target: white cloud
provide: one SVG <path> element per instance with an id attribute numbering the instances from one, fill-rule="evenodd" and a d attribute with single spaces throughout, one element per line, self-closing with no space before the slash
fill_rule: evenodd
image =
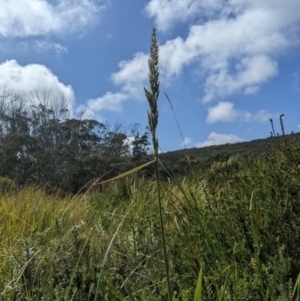
<path id="1" fill-rule="evenodd" d="M 245 111 L 239 111 L 240 119 L 245 122 L 258 122 L 262 123 L 269 122 L 270 119 L 274 119 L 279 118 L 279 115 L 281 114 L 275 113 L 277 114 L 267 112 L 266 110 L 260 110 L 255 114 Z"/>
<path id="2" fill-rule="evenodd" d="M 220 70 L 219 72 L 209 76 L 206 81 L 205 88 L 207 95 L 214 95 L 225 96 L 230 95 L 245 88 L 245 94 L 256 92 L 259 88 L 258 84 L 262 84 L 270 78 L 277 75 L 277 63 L 269 57 L 265 55 L 255 55 L 257 56 L 243 58 L 240 63 L 235 66 L 237 70 L 236 75 L 230 75 L 227 69 Z"/>
<path id="3" fill-rule="evenodd" d="M 219 10 L 223 7 L 221 1 L 217 0 L 204 0 L 200 1 L 190 0 L 152 0 L 147 3 L 145 10 L 149 16 L 155 18 L 155 21 L 158 28 L 163 31 L 166 31 L 172 27 L 174 21 L 178 21 L 185 22 L 192 18 L 196 16 L 202 11 L 207 17 L 211 15 L 215 10 Z"/>
<path id="4" fill-rule="evenodd" d="M 54 35 L 63 33 L 73 31 L 92 24 L 97 21 L 97 14 L 102 8 L 93 1 L 91 0 L 59 0 L 55 1 L 37 0 L 0 0 L 0 36 L 7 37 L 22 37 L 46 35 L 50 34 Z"/>
<path id="5" fill-rule="evenodd" d="M 232 122 L 238 120 L 245 122 L 268 122 L 271 118 L 275 118 L 279 116 L 279 114 L 274 114 L 270 113 L 265 110 L 261 110 L 254 114 L 247 111 L 238 110 L 234 108 L 234 104 L 229 102 L 219 102 L 217 105 L 208 109 L 208 114 L 206 120 L 207 123 L 224 122 Z"/>
<path id="6" fill-rule="evenodd" d="M 151 17 L 155 19 L 156 26 L 161 30 L 165 31 L 169 29 L 178 22 L 188 22 L 192 19 L 202 19 L 210 20 L 215 18 L 219 19 L 223 17 L 229 17 L 233 18 L 241 14 L 246 10 L 270 11 L 275 17 L 280 17 L 279 23 L 284 24 L 299 19 L 299 13 L 300 5 L 298 0 L 288 0 L 284 1 L 280 0 L 211 0 L 193 1 L 195 0 L 150 0 L 144 9 L 150 18 Z"/>
<path id="7" fill-rule="evenodd" d="M 88 100 L 87 105 L 88 109 L 96 113 L 103 110 L 107 110 L 116 112 L 120 112 L 122 109 L 123 102 L 129 99 L 139 99 L 144 98 L 144 94 L 143 87 L 146 82 L 148 75 L 148 60 L 149 56 L 140 52 L 135 54 L 133 59 L 129 60 L 124 60 L 119 63 L 119 71 L 111 74 L 111 79 L 114 84 L 121 86 L 120 91 L 115 93 L 111 92 L 106 92 L 106 94 L 98 98 Z"/>
<path id="8" fill-rule="evenodd" d="M 162 68 L 162 75 L 167 78 L 169 78 L 175 75 L 182 73 L 183 67 L 189 65 L 196 58 L 197 54 L 185 44 L 186 42 L 180 37 L 175 38 L 175 39 L 168 41 L 163 45 L 161 45 L 160 50 L 160 64 Z"/>
<path id="9" fill-rule="evenodd" d="M 35 41 L 34 46 L 34 48 L 41 52 L 48 51 L 54 51 L 58 55 L 62 53 L 67 53 L 67 49 L 66 47 L 61 45 L 57 43 L 50 42 L 44 41 Z"/>
<path id="10" fill-rule="evenodd" d="M 160 52 L 162 75 L 168 78 L 180 75 L 185 66 L 193 64 L 198 67 L 202 75 L 206 76 L 204 101 L 209 101 L 218 96 L 226 96 L 238 92 L 243 92 L 247 94 L 253 94 L 257 92 L 262 84 L 278 74 L 278 67 L 275 59 L 280 52 L 290 46 L 299 44 L 299 30 L 300 14 L 296 13 L 300 10 L 300 2 L 296 0 L 266 0 L 262 1 L 256 0 L 230 0 L 225 2 L 220 0 L 193 1 L 187 0 L 151 0 L 146 7 L 149 16 L 154 17 L 158 26 L 165 29 L 178 20 L 199 23 L 190 27 L 187 38 L 177 37 L 161 45 Z"/>
<path id="11" fill-rule="evenodd" d="M 123 102 L 128 99 L 128 95 L 121 93 L 115 93 L 107 92 L 104 96 L 93 99 L 88 100 L 87 107 L 90 111 L 95 112 L 93 113 L 98 112 L 102 110 L 107 110 L 116 112 L 120 112 L 122 109 L 122 102 Z"/>
<path id="12" fill-rule="evenodd" d="M 184 138 L 184 139 L 182 143 L 181 142 L 181 147 L 184 147 L 191 144 L 192 143 L 192 139 L 188 137 Z"/>
<path id="13" fill-rule="evenodd" d="M 148 74 L 148 66 L 147 64 L 149 57 L 148 55 L 141 52 L 139 52 L 135 54 L 133 59 L 129 60 L 125 60 L 121 61 L 118 65 L 120 69 L 120 71 L 113 73 L 111 77 L 114 83 L 117 84 L 123 84 L 129 82 L 138 82 L 147 78 Z"/>
<path id="14" fill-rule="evenodd" d="M 261 110 L 258 112 L 254 115 L 253 115 L 252 119 L 255 121 L 262 122 L 269 122 L 270 119 L 273 119 L 279 117 L 279 114 L 274 114 L 270 113 L 265 110 Z"/>
<path id="15" fill-rule="evenodd" d="M 235 104 L 228 102 L 220 102 L 214 107 L 212 107 L 208 109 L 208 115 L 206 119 L 207 124 L 208 123 L 213 123 L 219 121 L 227 122 L 231 122 L 235 121 L 239 114 L 239 112 L 233 108 Z"/>
<path id="16" fill-rule="evenodd" d="M 149 55 L 145 54 L 141 52 L 135 54 L 133 59 L 120 61 L 119 65 L 120 71 L 116 72 L 111 75 L 111 79 L 115 85 L 122 85 L 122 91 L 130 96 L 130 97 L 139 98 L 143 92 L 143 82 L 145 82 L 148 77 L 148 63 Z"/>
<path id="17" fill-rule="evenodd" d="M 37 64 L 31 64 L 24 66 L 19 65 L 16 60 L 10 60 L 0 64 L 0 88 L 5 87 L 10 90 L 17 94 L 24 95 L 28 95 L 32 92 L 39 90 L 40 91 L 46 89 L 51 92 L 51 99 L 59 104 L 64 97 L 68 101 L 70 114 L 72 114 L 72 111 L 75 98 L 73 89 L 70 85 L 66 85 L 59 81 L 58 77 L 51 72 L 46 66 Z"/>
<path id="18" fill-rule="evenodd" d="M 204 100 L 210 100 L 217 96 L 226 96 L 242 90 L 246 93 L 254 93 L 259 89 L 259 85 L 265 82 L 277 74 L 277 62 L 269 56 L 284 48 L 289 42 L 286 37 L 275 32 L 269 31 L 265 33 L 258 28 L 247 33 L 247 27 L 251 27 L 250 21 L 240 20 L 233 21 L 225 19 L 208 22 L 203 25 L 195 25 L 190 28 L 188 37 L 184 41 L 180 36 L 174 39 L 166 42 L 160 49 L 160 53 L 162 72 L 164 76 L 169 78 L 180 74 L 185 66 L 192 64 L 198 65 L 202 73 L 207 76 L 205 84 L 205 96 Z"/>
<path id="19" fill-rule="evenodd" d="M 162 83 L 168 83 L 175 77 L 181 75 L 186 66 L 193 66 L 201 75 L 205 77 L 203 102 L 206 102 L 231 95 L 235 93 L 254 94 L 258 92 L 262 84 L 278 74 L 278 65 L 276 59 L 282 51 L 293 46 L 299 41 L 300 15 L 296 12 L 300 11 L 300 4 L 299 0 L 210 0 L 197 1 L 191 0 L 150 0 L 145 8 L 149 16 L 154 18 L 160 29 L 167 30 L 177 21 L 197 24 L 190 27 L 186 38 L 178 37 L 171 39 L 160 45 L 160 71 Z M 127 99 L 144 99 L 143 87 L 148 75 L 148 70 L 147 66 L 148 54 L 137 52 L 132 59 L 119 62 L 119 70 L 111 75 L 111 79 L 114 84 L 120 86 L 120 93 L 107 92 L 110 95 L 122 95 L 122 102 Z M 223 114 L 223 120 L 234 114 L 233 108 L 227 117 Z M 215 120 L 211 116 L 208 120 Z M 102 105 L 97 108 L 102 109 Z M 101 99 L 108 96 L 104 95 Z"/>
<path id="20" fill-rule="evenodd" d="M 255 94 L 259 91 L 260 87 L 258 86 L 249 86 L 245 88 L 244 93 L 245 95 L 254 94 Z"/>
<path id="21" fill-rule="evenodd" d="M 213 132 L 208 136 L 208 139 L 204 142 L 197 143 L 195 146 L 198 147 L 202 147 L 214 145 L 218 145 L 230 143 L 242 142 L 243 140 L 235 135 L 231 134 L 220 134 Z"/>

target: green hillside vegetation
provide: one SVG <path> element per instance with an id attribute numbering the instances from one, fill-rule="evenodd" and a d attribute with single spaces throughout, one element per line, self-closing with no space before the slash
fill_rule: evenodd
<path id="1" fill-rule="evenodd" d="M 300 153 L 299 134 L 286 135 L 280 115 L 281 136 L 276 134 L 271 120 L 272 137 L 264 140 L 158 154 L 159 142 L 155 136 L 158 117 L 157 99 L 159 94 L 158 49 L 155 30 L 153 30 L 149 63 L 149 75 L 150 89 L 145 91 L 149 106 L 149 130 L 142 134 L 133 126 L 130 137 L 135 137 L 131 154 L 124 141 L 129 136 L 118 127 L 105 125 L 93 120 L 76 118 L 60 115 L 48 104 L 42 103 L 30 108 L 4 106 L 7 102 L 3 101 L 0 132 L 1 175 L 0 184 L 0 301 L 74 301 L 123 300 L 230 301 L 293 301 L 300 300 L 300 205 Z M 147 155 L 148 137 L 154 147 L 154 157 Z M 68 111 L 58 110 L 62 114 Z"/>
<path id="2" fill-rule="evenodd" d="M 55 105 L 56 101 L 51 95 L 51 91 L 41 90 L 33 92 L 28 100 L 28 95 L 16 95 L 12 92 L 3 87 L 0 97 L 0 176 L 13 180 L 17 188 L 33 184 L 37 186 L 58 189 L 66 193 L 78 193 L 84 187 L 88 187 L 87 183 L 94 183 L 97 179 L 106 180 L 152 160 L 153 155 L 149 155 L 150 146 L 149 137 L 149 129 L 143 130 L 137 123 L 127 127 L 121 124 L 104 124 L 92 119 L 85 119 L 82 115 L 70 117 L 68 109 L 68 103 L 62 99 L 60 105 Z M 279 135 L 274 131 L 271 137 L 255 141 L 199 148 L 162 153 L 159 157 L 166 167 L 171 167 L 174 176 L 188 176 L 192 170 L 199 169 L 205 171 L 214 162 L 224 162 L 232 157 L 245 155 L 251 153 L 262 155 L 268 154 L 272 146 L 283 143 L 284 139 L 290 142 L 299 139 L 299 133 L 288 135 Z M 143 175 L 153 179 L 154 167 L 150 166 L 143 170 Z M 170 176 L 160 167 L 161 180 L 166 180 Z M 131 139 L 131 147 L 126 141 Z M 33 104 L 25 106 L 26 101 Z"/>
<path id="3" fill-rule="evenodd" d="M 210 167 L 211 164 L 217 162 L 224 162 L 231 158 L 247 156 L 247 155 L 252 154 L 263 156 L 269 155 L 272 149 L 277 146 L 286 143 L 299 143 L 300 133 L 293 133 L 283 136 L 280 129 L 280 136 L 271 136 L 264 139 L 259 139 L 248 142 L 241 142 L 232 144 L 218 145 L 174 151 L 160 154 L 160 158 L 165 164 L 171 167 L 175 175 L 187 175 L 190 171 L 187 166 L 190 165 L 205 170 Z M 185 156 L 185 152 L 190 157 L 190 163 Z"/>
<path id="4" fill-rule="evenodd" d="M 298 277 L 300 264 L 299 247 L 300 222 L 299 218 L 300 164 L 299 146 L 288 149 L 284 146 L 272 150 L 268 157 L 252 155 L 242 158 L 231 159 L 223 163 L 214 163 L 206 173 L 194 172 L 192 176 L 160 184 L 164 211 L 166 243 L 168 252 L 173 300 L 193 300 L 198 274 L 202 268 L 202 300 L 299 300 L 299 286 Z M 104 192 L 94 191 L 75 197 L 63 197 L 54 193 L 50 195 L 37 188 L 27 188 L 16 192 L 12 191 L 2 194 L 0 201 L 1 226 L 0 231 L 1 250 L 0 277 L 0 300 L 167 300 L 167 293 L 161 247 L 159 217 L 157 208 L 156 187 L 153 181 L 132 175 L 108 184 Z"/>

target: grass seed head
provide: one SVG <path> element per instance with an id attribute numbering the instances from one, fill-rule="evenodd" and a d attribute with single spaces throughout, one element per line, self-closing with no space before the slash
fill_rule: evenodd
<path id="1" fill-rule="evenodd" d="M 154 27 L 152 31 L 151 42 L 150 53 L 150 57 L 148 61 L 149 73 L 149 77 L 150 91 L 144 88 L 145 94 L 149 104 L 150 110 L 148 113 L 148 120 L 150 132 L 151 132 L 154 151 L 154 153 L 158 153 L 158 142 L 156 138 L 156 129 L 158 122 L 158 117 L 159 113 L 158 112 L 157 103 L 159 95 L 159 88 L 160 84 L 159 79 L 159 68 L 158 63 L 159 53 L 159 49 L 156 37 L 156 30 Z"/>

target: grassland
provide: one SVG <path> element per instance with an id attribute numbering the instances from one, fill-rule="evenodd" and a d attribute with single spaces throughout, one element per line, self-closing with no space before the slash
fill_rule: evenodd
<path id="1" fill-rule="evenodd" d="M 173 300 L 193 300 L 198 276 L 201 269 L 201 300 L 299 300 L 300 234 L 300 208 L 299 204 L 300 184 L 300 149 L 295 145 L 285 145 L 275 148 L 267 157 L 251 155 L 233 158 L 224 163 L 215 163 L 204 173 L 191 170 L 190 176 L 160 184 L 162 203 L 164 210 L 166 244 L 168 253 Z M 105 186 L 101 192 L 95 189 L 83 195 L 62 197 L 57 193 L 48 194 L 41 189 L 30 187 L 17 191 L 7 191 L 0 196 L 0 255 L 0 300 L 167 300 L 167 292 L 160 234 L 160 222 L 157 206 L 156 183 L 146 179 L 140 173 L 120 179 Z"/>

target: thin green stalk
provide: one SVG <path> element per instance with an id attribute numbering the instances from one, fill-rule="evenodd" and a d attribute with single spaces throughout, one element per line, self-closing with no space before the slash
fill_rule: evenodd
<path id="1" fill-rule="evenodd" d="M 163 169 L 167 172 L 169 176 L 178 188 L 181 193 L 191 209 L 196 222 L 199 226 L 205 238 L 205 240 L 208 246 L 212 252 L 215 258 L 220 259 L 220 253 L 212 238 L 209 234 L 207 230 L 206 231 L 204 223 L 202 220 L 203 216 L 200 216 L 200 215 L 195 209 L 190 199 L 179 182 L 174 176 L 171 172 L 171 171 L 166 168 L 160 160 L 159 163 Z M 178 200 L 181 204 L 183 204 L 179 197 L 170 190 L 169 191 L 174 198 Z M 191 196 L 195 202 L 196 201 L 193 197 L 191 194 Z"/>
<path id="2" fill-rule="evenodd" d="M 172 297 L 171 291 L 170 280 L 169 269 L 168 256 L 166 248 L 166 244 L 164 226 L 163 213 L 161 197 L 160 191 L 159 178 L 158 165 L 158 161 L 157 159 L 155 166 L 156 181 L 157 189 L 157 196 L 159 204 L 160 223 L 161 227 L 161 233 L 163 249 L 165 265 L 166 275 L 168 290 L 168 296 L 170 301 L 171 301 Z"/>
<path id="3" fill-rule="evenodd" d="M 98 300 L 97 299 L 100 288 L 100 284 L 102 279 L 102 275 L 108 256 L 108 255 L 112 247 L 114 241 L 124 221 L 131 210 L 131 203 L 129 206 L 129 209 L 123 217 L 116 230 L 110 242 L 103 259 L 102 268 L 100 272 L 98 277 L 96 289 L 94 299 L 94 301 Z"/>
<path id="4" fill-rule="evenodd" d="M 175 119 L 177 126 L 181 136 L 182 141 L 185 151 L 184 155 L 187 160 L 190 163 L 188 164 L 192 163 L 190 161 L 190 157 L 188 153 L 184 137 L 183 136 L 179 123 L 174 109 L 171 101 L 168 95 L 164 92 L 165 95 L 169 103 Z"/>
<path id="5" fill-rule="evenodd" d="M 300 299 L 300 274 L 299 274 L 295 283 L 294 288 L 292 294 L 292 300 L 299 301 Z"/>
<path id="6" fill-rule="evenodd" d="M 256 262 L 257 262 L 260 279 L 260 292 L 262 300 L 265 300 L 264 287 L 263 281 L 262 270 L 259 255 L 260 252 L 258 239 L 256 231 L 254 226 L 253 209 L 253 199 L 255 191 L 253 191 L 251 195 L 250 204 L 250 209 L 249 207 L 250 215 L 251 225 L 254 243 L 255 255 Z"/>
<path id="7" fill-rule="evenodd" d="M 157 197 L 159 205 L 160 222 L 161 230 L 161 236 L 162 242 L 167 283 L 168 295 L 168 300 L 171 301 L 172 299 L 170 280 L 169 271 L 168 256 L 166 248 L 166 244 L 164 226 L 163 211 L 160 191 L 158 166 L 159 164 L 159 151 L 158 140 L 156 137 L 156 129 L 158 122 L 158 117 L 159 113 L 157 107 L 157 102 L 159 94 L 159 74 L 158 59 L 159 55 L 158 44 L 156 38 L 156 30 L 157 29 L 153 28 L 152 33 L 150 53 L 150 57 L 148 61 L 149 73 L 150 92 L 145 87 L 144 89 L 146 97 L 149 103 L 150 111 L 148 111 L 148 118 L 149 128 L 151 133 L 154 152 L 155 164 L 155 169 L 157 192 Z"/>
<path id="8" fill-rule="evenodd" d="M 172 103 L 168 95 L 166 95 L 168 94 L 164 92 L 165 95 L 169 103 L 175 119 L 177 126 L 181 136 L 182 142 L 184 146 L 185 150 L 187 150 L 187 149 L 183 135 L 178 121 L 177 117 L 175 113 L 175 111 L 173 107 Z"/>
<path id="9" fill-rule="evenodd" d="M 74 278 L 76 273 L 81 259 L 84 251 L 86 247 L 88 242 L 89 242 L 90 236 L 92 232 L 94 229 L 94 227 L 92 227 L 89 233 L 89 234 L 85 240 L 84 244 L 80 252 L 79 257 L 77 261 L 71 277 L 69 286 L 68 287 L 66 291 L 66 292 L 65 296 L 68 297 L 69 295 L 70 290 L 72 286 Z M 72 300 L 76 292 L 76 289 L 73 295 L 71 300 Z"/>

